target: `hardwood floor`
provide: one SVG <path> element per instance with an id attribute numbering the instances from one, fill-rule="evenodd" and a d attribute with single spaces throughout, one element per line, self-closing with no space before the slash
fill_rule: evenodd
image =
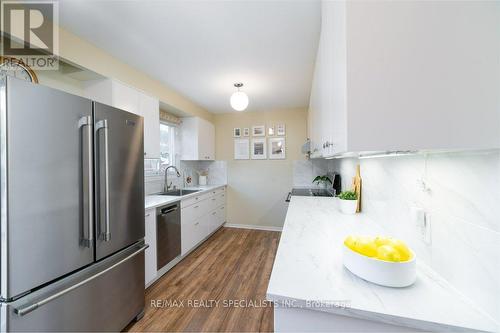
<path id="1" fill-rule="evenodd" d="M 146 302 L 145 315 L 139 322 L 130 324 L 125 330 L 132 331 L 161 331 L 176 332 L 180 331 L 227 332 L 273 332 L 273 306 L 264 300 L 280 236 L 279 232 L 226 228 L 222 228 L 197 249 L 146 290 Z"/>

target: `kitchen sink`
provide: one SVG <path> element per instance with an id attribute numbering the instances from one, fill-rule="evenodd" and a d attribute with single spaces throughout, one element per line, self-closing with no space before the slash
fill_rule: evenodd
<path id="1" fill-rule="evenodd" d="M 174 190 L 172 190 L 165 192 L 159 193 L 159 195 L 176 196 L 182 196 L 193 193 L 199 192 L 200 190 L 179 189 L 178 189 Z"/>

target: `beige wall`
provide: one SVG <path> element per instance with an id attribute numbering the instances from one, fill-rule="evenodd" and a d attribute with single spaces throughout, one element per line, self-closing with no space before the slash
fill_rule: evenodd
<path id="1" fill-rule="evenodd" d="M 282 227 L 286 213 L 285 198 L 292 187 L 293 175 L 293 161 L 305 159 L 304 155 L 300 153 L 302 144 L 306 141 L 307 123 L 307 111 L 303 109 L 293 109 L 262 112 L 248 112 L 219 114 L 215 115 L 216 139 L 216 160 L 227 160 L 228 176 L 227 223 L 233 224 Z M 286 160 L 234 160 L 233 133 L 233 128 L 237 127 L 242 128 L 265 124 L 266 126 L 282 123 L 286 124 Z"/>
<path id="2" fill-rule="evenodd" d="M 76 95 L 81 96 L 85 96 L 83 86 L 81 81 L 74 79 L 67 75 L 64 75 L 58 71 L 52 71 L 45 70 L 41 71 L 36 71 L 37 78 L 40 84 L 47 86 L 67 92 Z"/>

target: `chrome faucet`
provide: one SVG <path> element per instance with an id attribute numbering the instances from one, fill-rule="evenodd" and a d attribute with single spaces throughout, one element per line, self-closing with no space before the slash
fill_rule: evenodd
<path id="1" fill-rule="evenodd" d="M 164 192 L 168 192 L 172 185 L 172 182 L 168 183 L 168 170 L 171 168 L 173 168 L 176 172 L 177 177 L 181 177 L 181 175 L 179 171 L 174 165 L 170 165 L 165 169 L 164 180 Z"/>

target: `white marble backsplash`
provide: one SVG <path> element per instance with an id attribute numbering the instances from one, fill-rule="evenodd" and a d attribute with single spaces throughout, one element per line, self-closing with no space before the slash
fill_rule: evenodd
<path id="1" fill-rule="evenodd" d="M 187 186 L 198 186 L 198 173 L 195 171 L 200 171 L 204 170 L 208 171 L 208 185 L 212 185 L 227 184 L 227 163 L 224 161 L 180 161 L 177 166 L 181 174 L 181 177 L 177 177 L 175 171 L 172 169 L 169 170 L 168 181 L 178 188 L 181 188 Z M 163 191 L 164 181 L 164 175 L 145 175 L 145 194 L 148 195 L 157 193 Z M 187 184 L 185 181 L 188 176 L 191 176 L 192 180 L 192 184 Z"/>
<path id="2" fill-rule="evenodd" d="M 333 171 L 333 165 L 330 160 L 318 159 L 313 160 L 298 160 L 293 162 L 293 187 L 307 187 L 311 188 L 318 187 L 312 183 L 313 179 L 317 176 L 326 175 L 328 171 Z"/>
<path id="3" fill-rule="evenodd" d="M 360 163 L 363 182 L 363 212 L 395 236 L 404 240 L 416 251 L 418 258 L 434 269 L 439 274 L 496 320 L 500 322 L 500 215 L 498 210 L 500 205 L 500 150 L 493 151 L 423 154 L 406 156 L 363 159 L 343 159 L 333 160 L 333 169 L 341 173 L 344 189 L 350 187 L 356 164 Z M 416 225 L 411 216 L 412 207 L 423 208 L 428 215 L 431 223 L 431 244 L 427 245 L 422 241 Z"/>

